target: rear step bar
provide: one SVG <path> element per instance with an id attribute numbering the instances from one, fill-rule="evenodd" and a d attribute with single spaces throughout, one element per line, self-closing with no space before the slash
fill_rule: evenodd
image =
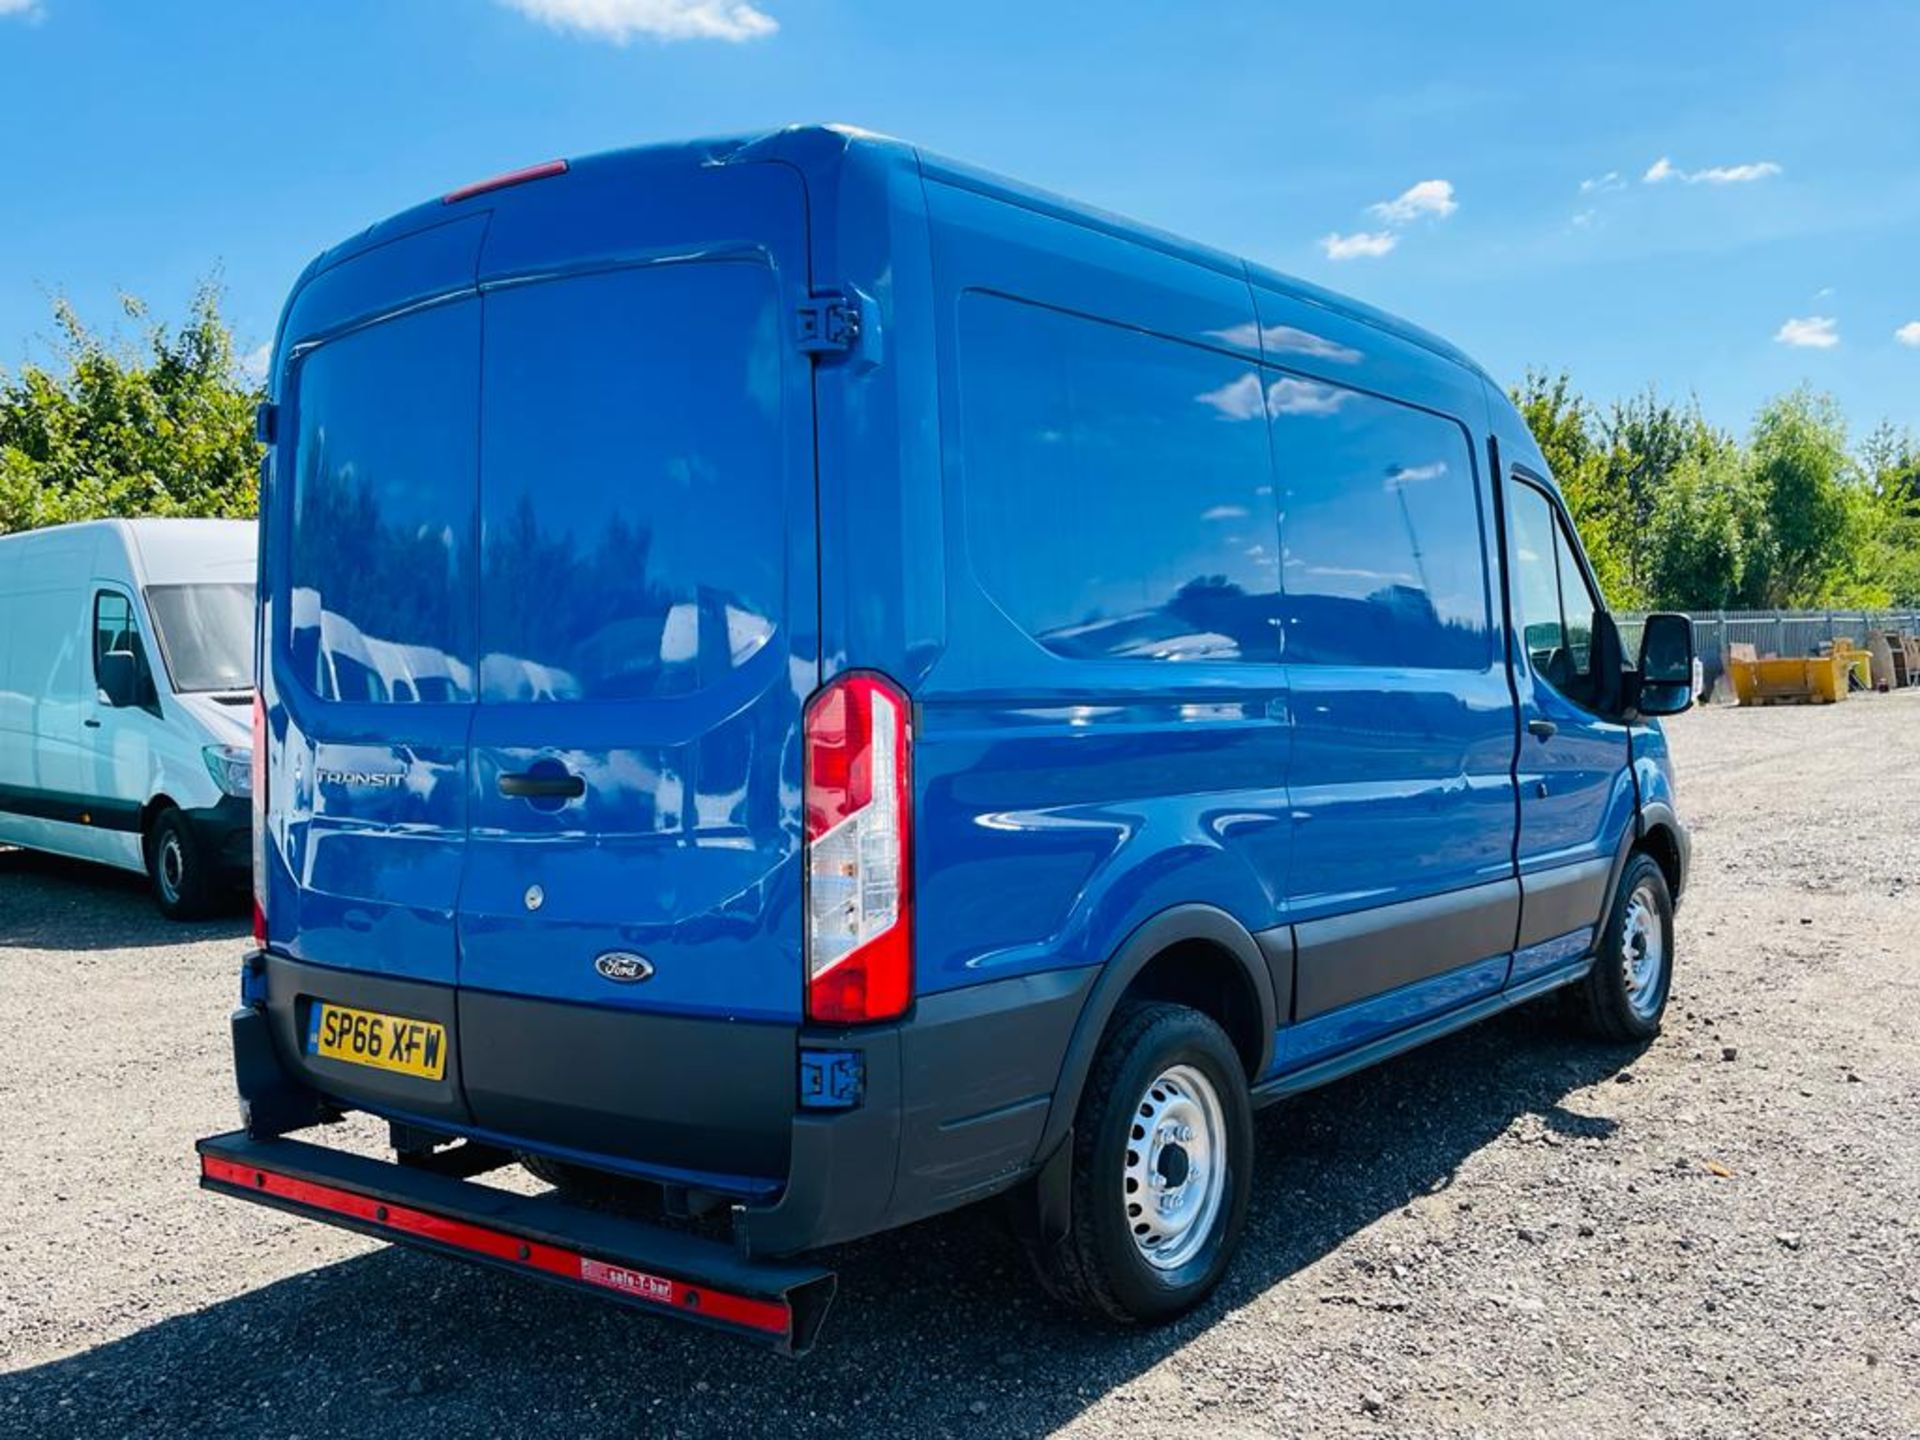
<path id="1" fill-rule="evenodd" d="M 521 1196 L 435 1172 L 280 1138 L 257 1140 L 238 1131 L 197 1141 L 203 1189 L 251 1201 L 391 1241 L 524 1274 L 636 1308 L 703 1324 L 798 1356 L 811 1349 L 837 1286 L 834 1272 L 814 1266 L 742 1259 L 726 1244 L 569 1204 L 553 1195 Z"/>

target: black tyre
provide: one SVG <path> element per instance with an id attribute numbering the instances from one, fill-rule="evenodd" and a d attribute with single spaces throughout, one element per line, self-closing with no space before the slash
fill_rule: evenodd
<path id="1" fill-rule="evenodd" d="M 182 812 L 170 807 L 159 814 L 150 827 L 145 844 L 148 875 L 154 897 L 161 913 L 169 919 L 184 921 L 204 918 L 216 912 L 223 893 L 217 882 L 209 859 Z"/>
<path id="2" fill-rule="evenodd" d="M 570 1201 L 597 1207 L 636 1208 L 652 1197 L 649 1188 L 640 1183 L 588 1167 L 529 1152 L 518 1152 L 519 1164 L 536 1178 L 552 1186 Z"/>
<path id="3" fill-rule="evenodd" d="M 1251 1104 L 1242 1063 L 1225 1033 L 1211 1018 L 1182 1005 L 1155 1003 L 1126 1008 L 1115 1017 L 1088 1077 L 1074 1126 L 1069 1231 L 1063 1241 L 1033 1255 L 1042 1281 L 1057 1297 L 1118 1322 L 1155 1322 L 1171 1318 L 1195 1306 L 1215 1288 L 1238 1249 L 1247 1209 L 1252 1159 Z"/>
<path id="4" fill-rule="evenodd" d="M 1639 852 L 1629 858 L 1598 944 L 1596 961 L 1586 980 L 1569 992 L 1571 1010 L 1579 1026 L 1596 1037 L 1612 1041 L 1647 1040 L 1659 1033 L 1670 990 L 1674 955 L 1673 902 L 1663 870 L 1651 856 Z"/>

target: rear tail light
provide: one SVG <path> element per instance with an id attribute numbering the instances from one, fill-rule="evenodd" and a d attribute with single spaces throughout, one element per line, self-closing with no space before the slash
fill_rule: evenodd
<path id="1" fill-rule="evenodd" d="M 807 901 L 807 1016 L 818 1023 L 846 1024 L 885 1019 L 904 1013 L 912 998 L 909 872 L 909 709 L 905 695 L 889 681 L 874 675 L 852 674 L 834 681 L 809 704 L 805 727 L 805 818 Z"/>
<path id="2" fill-rule="evenodd" d="M 267 892 L 266 857 L 267 794 L 267 729 L 263 699 L 256 689 L 252 709 L 251 791 L 252 818 L 252 884 L 253 890 L 252 927 L 254 943 L 264 948 L 267 938 L 266 899 Z"/>

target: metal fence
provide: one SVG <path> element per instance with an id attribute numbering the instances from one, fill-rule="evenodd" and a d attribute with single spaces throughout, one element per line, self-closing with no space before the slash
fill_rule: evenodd
<path id="1" fill-rule="evenodd" d="M 1920 610 L 1794 610 L 1766 611 L 1691 612 L 1696 653 L 1709 680 L 1724 672 L 1727 645 L 1738 643 L 1752 644 L 1759 655 L 1812 656 L 1836 639 L 1847 639 L 1864 649 L 1869 631 L 1886 630 L 1920 631 Z M 1629 654 L 1637 647 L 1639 627 L 1645 612 L 1626 612 L 1618 617 Z"/>

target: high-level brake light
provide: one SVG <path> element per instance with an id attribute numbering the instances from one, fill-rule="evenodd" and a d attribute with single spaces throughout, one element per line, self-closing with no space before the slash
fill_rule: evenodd
<path id="1" fill-rule="evenodd" d="M 908 699 L 892 682 L 872 674 L 851 674 L 836 679 L 810 702 L 805 721 L 805 830 L 807 871 L 806 1008 L 809 1019 L 828 1024 L 849 1024 L 893 1018 L 905 1011 L 912 999 L 909 764 L 911 740 Z"/>
<path id="2" fill-rule="evenodd" d="M 459 188 L 443 196 L 443 204 L 452 204 L 487 192 L 565 173 L 569 167 L 566 160 L 557 159 L 488 178 Z"/>

